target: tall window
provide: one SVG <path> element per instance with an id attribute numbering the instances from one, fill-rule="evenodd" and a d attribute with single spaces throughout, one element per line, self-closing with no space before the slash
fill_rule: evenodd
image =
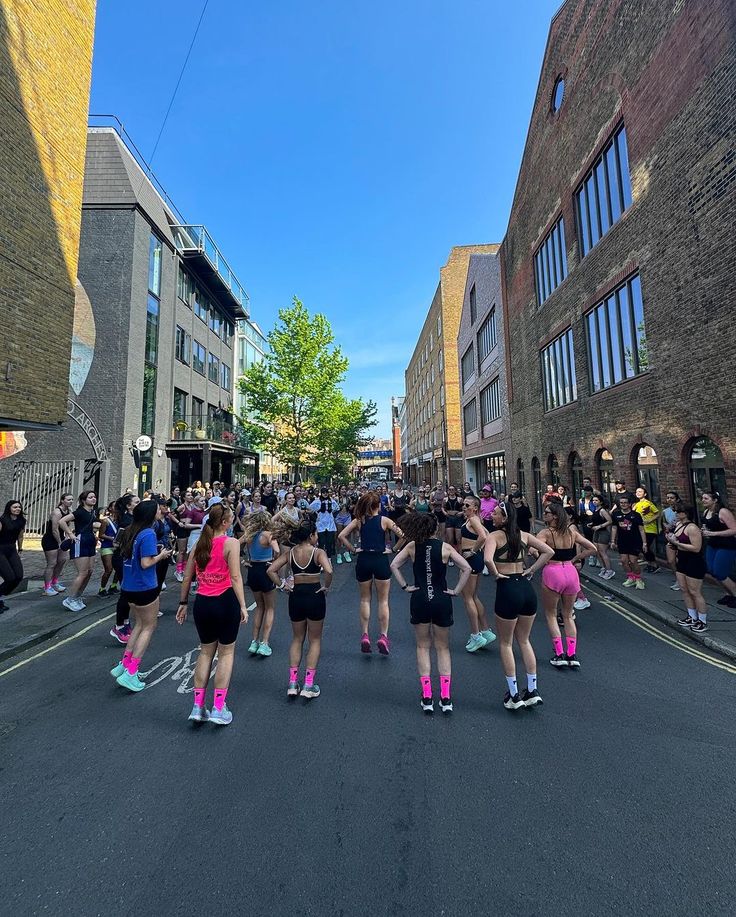
<path id="1" fill-rule="evenodd" d="M 496 345 L 497 341 L 496 314 L 495 305 L 482 325 L 477 337 L 478 349 L 478 362 L 479 366 L 491 352 Z"/>
<path id="2" fill-rule="evenodd" d="M 474 283 L 471 288 L 469 296 L 470 304 L 470 315 L 471 325 L 475 324 L 477 317 L 477 303 L 476 288 Z"/>
<path id="3" fill-rule="evenodd" d="M 148 288 L 151 293 L 160 298 L 161 288 L 161 271 L 162 249 L 162 242 L 155 234 L 151 234 L 149 244 L 149 279 Z"/>
<path id="4" fill-rule="evenodd" d="M 622 214 L 632 203 L 632 198 L 625 127 L 622 125 L 605 148 L 582 182 L 575 195 L 581 255 L 585 256 L 620 218 Z"/>
<path id="5" fill-rule="evenodd" d="M 205 294 L 197 287 L 195 287 L 193 296 L 194 302 L 194 312 L 205 324 L 208 322 L 209 314 L 209 302 Z"/>
<path id="6" fill-rule="evenodd" d="M 148 287 L 144 352 L 144 369 L 141 432 L 148 435 L 153 435 L 155 428 L 155 406 L 156 394 L 161 280 L 162 242 L 155 234 L 151 233 L 149 243 Z"/>
<path id="7" fill-rule="evenodd" d="M 205 374 L 206 349 L 202 344 L 195 339 L 193 342 L 192 355 L 192 366 L 194 371 L 204 376 Z"/>
<path id="8" fill-rule="evenodd" d="M 634 275 L 585 316 L 587 338 L 591 391 L 595 393 L 645 372 L 649 367 L 640 279 L 638 275 Z"/>
<path id="9" fill-rule="evenodd" d="M 222 320 L 219 312 L 213 303 L 210 303 L 209 320 L 209 326 L 212 331 L 220 337 L 221 332 Z"/>
<path id="10" fill-rule="evenodd" d="M 481 424 L 484 426 L 501 417 L 500 390 L 499 378 L 495 378 L 480 394 L 481 412 Z"/>
<path id="11" fill-rule="evenodd" d="M 191 309 L 191 298 L 193 291 L 193 281 L 179 263 L 177 278 L 177 297 Z"/>
<path id="12" fill-rule="evenodd" d="M 577 396 L 575 367 L 572 334 L 572 329 L 568 330 L 544 348 L 540 353 L 544 401 L 544 410 L 549 411 L 576 400 Z"/>
<path id="13" fill-rule="evenodd" d="M 221 369 L 221 387 L 229 392 L 231 389 L 231 371 L 230 366 L 222 362 Z"/>
<path id="14" fill-rule="evenodd" d="M 219 385 L 219 367 L 220 369 L 219 359 L 210 352 L 208 362 L 208 380 Z"/>
<path id="15" fill-rule="evenodd" d="M 191 358 L 191 336 L 183 329 L 178 325 L 176 329 L 175 350 L 176 359 L 189 366 Z"/>
<path id="16" fill-rule="evenodd" d="M 204 400 L 192 396 L 192 421 L 194 426 L 201 428 L 203 424 L 204 412 Z"/>
<path id="17" fill-rule="evenodd" d="M 461 362 L 461 378 L 463 389 L 464 391 L 474 379 L 475 375 L 475 365 L 473 348 L 472 343 L 463 356 Z"/>
<path id="18" fill-rule="evenodd" d="M 566 277 L 567 273 L 566 247 L 563 217 L 560 217 L 546 237 L 534 256 L 534 260 L 538 302 L 540 306 Z"/>
<path id="19" fill-rule="evenodd" d="M 186 419 L 187 401 L 187 393 L 176 388 L 174 389 L 173 408 L 173 421 L 182 420 Z"/>
<path id="20" fill-rule="evenodd" d="M 466 437 L 470 433 L 477 430 L 478 425 L 477 420 L 477 415 L 476 400 L 474 399 L 463 407 L 463 424 Z"/>

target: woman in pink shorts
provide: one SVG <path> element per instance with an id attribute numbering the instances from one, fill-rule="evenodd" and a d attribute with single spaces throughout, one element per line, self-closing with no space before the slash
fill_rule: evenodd
<path id="1" fill-rule="evenodd" d="M 542 599 L 548 627 L 552 638 L 554 654 L 550 662 L 555 667 L 579 668 L 580 664 L 576 656 L 577 632 L 574 619 L 573 604 L 580 590 L 578 570 L 575 564 L 596 553 L 596 547 L 581 535 L 572 524 L 561 502 L 550 501 L 543 510 L 543 517 L 547 527 L 536 536 L 554 550 L 552 558 L 542 571 Z M 557 609 L 560 598 L 567 645 L 565 653 L 557 618 Z M 578 553 L 579 546 L 583 550 Z"/>

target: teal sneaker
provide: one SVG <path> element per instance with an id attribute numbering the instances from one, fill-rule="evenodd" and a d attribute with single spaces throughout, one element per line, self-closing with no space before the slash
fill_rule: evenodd
<path id="1" fill-rule="evenodd" d="M 306 685 L 301 689 L 300 696 L 305 698 L 312 699 L 320 696 L 320 689 L 318 685 L 314 684 L 306 687 Z"/>
<path id="2" fill-rule="evenodd" d="M 344 552 L 344 559 L 346 563 L 352 563 L 352 557 L 350 552 Z"/>
<path id="3" fill-rule="evenodd" d="M 343 562 L 343 558 L 342 554 L 337 554 L 337 556 L 336 561 L 338 565 L 341 565 Z"/>
<path id="4" fill-rule="evenodd" d="M 110 675 L 116 679 L 122 675 L 126 671 L 122 661 L 117 664 L 114 668 L 110 670 Z"/>
<path id="5" fill-rule="evenodd" d="M 257 651 L 257 655 L 265 657 L 270 657 L 272 654 L 272 649 L 267 643 L 263 642 L 258 645 Z"/>
<path id="6" fill-rule="evenodd" d="M 486 646 L 486 640 L 481 633 L 475 635 L 471 635 L 465 647 L 468 652 L 473 653 Z"/>
<path id="7" fill-rule="evenodd" d="M 259 647 L 259 641 L 253 639 L 250 644 L 249 649 L 248 647 L 248 652 L 253 655 L 257 654 Z"/>
<path id="8" fill-rule="evenodd" d="M 486 640 L 486 647 L 490 646 L 496 639 L 496 635 L 491 629 L 487 629 L 480 632 L 482 637 Z"/>
<path id="9" fill-rule="evenodd" d="M 295 682 L 289 682 L 287 690 L 287 697 L 292 698 L 298 696 L 299 692 L 299 686 L 298 682 L 294 681 Z"/>
<path id="10" fill-rule="evenodd" d="M 222 709 L 218 710 L 213 708 L 209 716 L 209 722 L 218 725 L 228 725 L 232 722 L 233 716 L 225 704 Z"/>
<path id="11" fill-rule="evenodd" d="M 210 714 L 205 706 L 194 704 L 191 712 L 188 718 L 189 721 L 200 722 L 207 722 L 210 718 Z"/>
<path id="12" fill-rule="evenodd" d="M 141 692 L 145 687 L 145 683 L 141 681 L 137 674 L 131 675 L 126 669 L 116 680 L 117 684 L 133 692 Z"/>

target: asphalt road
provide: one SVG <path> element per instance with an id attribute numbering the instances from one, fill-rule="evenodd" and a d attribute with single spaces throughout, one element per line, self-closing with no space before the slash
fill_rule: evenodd
<path id="1" fill-rule="evenodd" d="M 544 706 L 511 714 L 501 706 L 505 685 L 496 648 L 472 656 L 464 651 L 467 629 L 462 604 L 457 601 L 453 634 L 453 716 L 421 714 L 407 595 L 392 587 L 392 655 L 361 656 L 353 567 L 342 566 L 329 597 L 317 700 L 286 702 L 289 626 L 283 595 L 279 599 L 271 659 L 251 659 L 242 633 L 228 702 L 235 719 L 229 728 L 188 724 L 192 669 L 197 643 L 193 623 L 178 628 L 172 617 L 178 591 L 170 588 L 163 601 L 166 612 L 143 665 L 149 687 L 137 696 L 117 687 L 107 672 L 121 654 L 106 633 L 110 623 L 75 625 L 39 657 L 38 650 L 0 665 L 0 909 L 6 914 L 121 915 L 423 915 L 730 915 L 736 914 L 736 792 L 734 785 L 736 666 L 684 652 L 694 645 L 641 628 L 595 598 L 593 609 L 579 614 L 581 671 L 558 671 L 549 666 L 550 645 L 541 614 L 533 630 Z M 492 601 L 494 582 L 484 577 L 483 596 Z"/>

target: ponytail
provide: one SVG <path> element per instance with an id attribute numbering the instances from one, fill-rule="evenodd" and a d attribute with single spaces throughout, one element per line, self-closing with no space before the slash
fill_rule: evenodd
<path id="1" fill-rule="evenodd" d="M 207 520 L 202 529 L 194 550 L 194 558 L 196 567 L 200 570 L 204 570 L 210 561 L 213 541 L 216 530 L 222 525 L 228 514 L 232 515 L 232 511 L 227 505 L 220 503 L 213 506 L 210 510 Z"/>

